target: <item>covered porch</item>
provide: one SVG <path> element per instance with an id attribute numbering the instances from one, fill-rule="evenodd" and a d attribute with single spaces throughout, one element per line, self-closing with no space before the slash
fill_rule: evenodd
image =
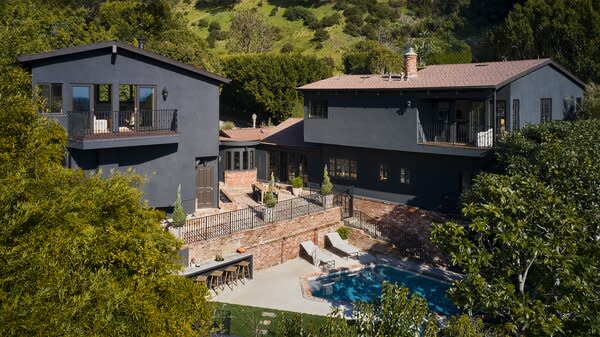
<path id="1" fill-rule="evenodd" d="M 483 97 L 450 98 L 436 98 L 423 100 L 418 108 L 417 129 L 417 143 L 422 144 L 444 146 L 456 146 L 488 148 L 493 146 L 495 140 L 499 130 L 504 129 L 506 112 L 506 103 L 495 100 L 495 96 L 491 98 Z"/>

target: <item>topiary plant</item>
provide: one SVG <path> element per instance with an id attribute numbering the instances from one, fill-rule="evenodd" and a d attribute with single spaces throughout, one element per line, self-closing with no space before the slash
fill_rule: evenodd
<path id="1" fill-rule="evenodd" d="M 333 193 L 333 185 L 330 180 L 328 173 L 327 165 L 325 165 L 324 170 L 323 177 L 323 181 L 321 187 L 321 193 L 324 195 L 329 195 Z"/>
<path id="2" fill-rule="evenodd" d="M 274 208 L 277 203 L 277 199 L 274 192 L 275 186 L 275 181 L 273 173 L 271 173 L 271 177 L 269 185 L 268 190 L 264 198 L 264 203 L 265 207 L 270 208 Z"/>
<path id="3" fill-rule="evenodd" d="M 301 188 L 305 185 L 304 184 L 303 180 L 301 176 L 294 176 L 290 181 L 292 185 L 293 188 Z"/>
<path id="4" fill-rule="evenodd" d="M 180 191 L 181 189 L 181 185 L 178 185 L 177 193 L 177 197 L 173 205 L 174 206 L 174 210 L 172 216 L 172 220 L 173 226 L 178 227 L 183 226 L 186 220 L 186 213 L 182 205 L 181 195 Z"/>

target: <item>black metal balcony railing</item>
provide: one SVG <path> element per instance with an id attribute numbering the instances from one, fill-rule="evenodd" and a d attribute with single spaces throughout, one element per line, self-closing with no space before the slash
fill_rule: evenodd
<path id="1" fill-rule="evenodd" d="M 454 122 L 456 123 L 441 122 L 429 124 L 423 124 L 418 121 L 417 130 L 418 144 L 462 145 L 463 146 L 486 147 L 493 147 L 494 139 L 494 133 L 492 128 L 481 125 L 472 124 L 468 122 Z"/>
<path id="2" fill-rule="evenodd" d="M 160 110 L 109 111 L 74 111 L 68 112 L 68 131 L 69 137 L 73 139 L 96 138 L 105 138 L 113 136 L 140 136 L 158 133 L 170 133 L 178 131 L 177 120 L 177 109 L 162 109 Z"/>

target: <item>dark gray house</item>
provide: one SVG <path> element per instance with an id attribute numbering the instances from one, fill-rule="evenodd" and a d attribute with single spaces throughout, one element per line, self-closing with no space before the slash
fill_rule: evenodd
<path id="1" fill-rule="evenodd" d="M 68 130 L 68 145 L 66 166 L 92 172 L 100 170 L 107 175 L 113 170 L 124 171 L 130 169 L 145 177 L 144 197 L 152 207 L 169 208 L 175 201 L 177 186 L 181 185 L 183 204 L 186 211 L 193 212 L 196 208 L 215 207 L 218 201 L 218 186 L 217 181 L 219 146 L 218 140 L 219 100 L 219 86 L 229 80 L 195 67 L 172 60 L 148 51 L 118 42 L 110 41 L 18 57 L 19 62 L 31 71 L 34 89 L 46 99 L 47 105 L 39 112 L 51 119 L 55 119 Z"/>
<path id="2" fill-rule="evenodd" d="M 456 204 L 461 191 L 469 186 L 474 175 L 486 166 L 489 150 L 502 133 L 514 131 L 526 124 L 562 119 L 577 108 L 583 98 L 584 84 L 570 73 L 549 59 L 467 64 L 435 65 L 418 70 L 415 53 L 411 51 L 405 55 L 406 73 L 378 75 L 340 75 L 300 87 L 305 99 L 304 142 L 321 145 L 321 165 L 327 164 L 332 181 L 337 185 L 351 187 L 356 194 L 434 209 L 453 208 Z M 310 177 L 312 181 L 320 181 L 320 177 Z"/>

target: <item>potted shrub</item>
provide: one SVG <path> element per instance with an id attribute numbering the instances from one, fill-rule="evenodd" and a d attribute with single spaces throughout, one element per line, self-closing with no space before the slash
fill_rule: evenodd
<path id="1" fill-rule="evenodd" d="M 303 186 L 304 184 L 303 180 L 301 176 L 294 176 L 290 181 L 292 185 L 292 191 L 293 195 L 298 196 L 299 196 L 302 191 Z"/>
<path id="2" fill-rule="evenodd" d="M 171 225 L 177 229 L 177 236 L 181 238 L 181 231 L 184 224 L 185 224 L 187 215 L 182 205 L 181 192 L 180 194 L 181 186 L 179 184 L 177 191 L 177 196 L 175 201 L 173 205 L 175 210 L 173 211 Z"/>
<path id="3" fill-rule="evenodd" d="M 323 181 L 321 187 L 321 193 L 323 196 L 323 207 L 326 208 L 331 208 L 333 205 L 333 185 L 331 182 L 328 174 L 327 165 L 325 165 L 324 170 L 323 177 Z"/>
<path id="4" fill-rule="evenodd" d="M 273 210 L 277 203 L 277 199 L 274 192 L 275 186 L 275 181 L 273 173 L 271 175 L 271 179 L 269 184 L 268 191 L 265 195 L 263 202 L 265 207 L 263 215 L 263 220 L 268 222 L 273 218 L 272 213 L 273 215 Z"/>

